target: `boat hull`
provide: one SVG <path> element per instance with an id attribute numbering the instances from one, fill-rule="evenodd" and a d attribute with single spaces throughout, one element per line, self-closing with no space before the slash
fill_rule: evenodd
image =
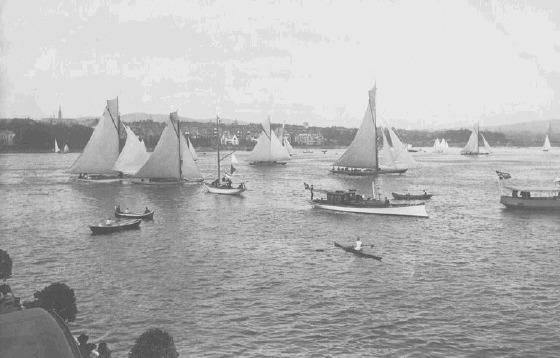
<path id="1" fill-rule="evenodd" d="M 155 212 L 154 210 L 153 210 L 148 213 L 137 214 L 135 213 L 127 213 L 123 212 L 115 211 L 115 216 L 121 218 L 137 219 L 152 220 Z"/>
<path id="2" fill-rule="evenodd" d="M 464 153 L 462 152 L 460 153 L 461 155 L 472 156 L 484 155 L 488 155 L 491 153 L 485 152 L 476 153 L 472 152 L 468 152 Z"/>
<path id="3" fill-rule="evenodd" d="M 528 199 L 511 197 L 512 196 L 501 196 L 500 203 L 509 208 L 515 209 L 538 210 L 560 210 L 560 200 L 555 197 L 536 197 Z"/>
<path id="4" fill-rule="evenodd" d="M 138 229 L 142 219 L 137 219 L 125 222 L 113 222 L 109 225 L 102 223 L 104 222 L 98 224 L 89 226 L 93 234 L 106 234 L 114 232 L 134 229 Z"/>
<path id="5" fill-rule="evenodd" d="M 372 169 L 364 170 L 337 170 L 333 169 L 329 171 L 334 174 L 340 174 L 352 176 L 364 176 L 384 174 L 400 174 L 405 173 L 408 169 L 406 168 L 404 169 L 388 169 L 370 170 Z"/>
<path id="6" fill-rule="evenodd" d="M 365 214 L 399 216 L 418 217 L 427 218 L 429 217 L 426 211 L 424 204 L 412 205 L 395 205 L 385 206 L 369 207 L 359 206 L 361 207 L 346 205 L 335 205 L 323 203 L 316 201 L 312 201 L 313 207 L 325 210 Z"/>
<path id="7" fill-rule="evenodd" d="M 397 193 L 393 192 L 392 195 L 394 199 L 403 200 L 425 200 L 429 199 L 434 195 L 432 194 L 421 194 L 417 195 L 406 193 L 407 194 Z"/>
<path id="8" fill-rule="evenodd" d="M 234 188 L 219 188 L 211 186 L 212 185 L 205 184 L 206 188 L 209 193 L 225 195 L 239 195 L 246 190 L 246 189 L 245 185 L 241 184 L 240 187 Z"/>
<path id="9" fill-rule="evenodd" d="M 253 162 L 249 163 L 249 165 L 256 166 L 271 166 L 282 165 L 286 165 L 287 163 L 288 162 L 278 161 L 259 161 L 257 162 Z"/>
<path id="10" fill-rule="evenodd" d="M 359 257 L 376 259 L 377 260 L 381 261 L 382 259 L 381 257 L 374 255 L 365 253 L 361 251 L 356 250 L 351 246 L 347 246 L 341 245 L 336 242 L 334 242 L 335 247 L 337 247 L 342 249 L 347 252 L 350 252 Z"/>

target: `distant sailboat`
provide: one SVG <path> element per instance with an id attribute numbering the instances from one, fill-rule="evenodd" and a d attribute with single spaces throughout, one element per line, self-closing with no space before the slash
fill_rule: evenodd
<path id="1" fill-rule="evenodd" d="M 79 174 L 79 179 L 87 180 L 106 181 L 113 181 L 120 180 L 120 175 L 117 171 L 113 170 L 113 165 L 119 156 L 120 144 L 120 117 L 118 113 L 118 97 L 112 100 L 108 100 L 103 114 L 93 132 L 86 146 L 81 154 L 68 171 L 73 174 Z"/>
<path id="2" fill-rule="evenodd" d="M 262 124 L 263 130 L 261 133 L 255 146 L 251 152 L 248 159 L 251 165 L 263 166 L 276 165 L 278 164 L 285 165 L 287 160 L 291 160 L 291 157 L 282 145 L 280 141 L 271 129 L 270 115 Z"/>
<path id="3" fill-rule="evenodd" d="M 133 175 L 145 164 L 149 157 L 149 155 L 144 144 L 134 133 L 129 127 L 125 126 L 124 125 L 127 137 L 125 144 L 117 160 L 113 166 L 113 170 L 120 172 L 127 175 Z"/>
<path id="4" fill-rule="evenodd" d="M 132 182 L 136 184 L 176 184 L 184 181 L 197 182 L 201 182 L 203 179 L 201 174 L 193 159 L 185 138 L 180 130 L 180 122 L 176 111 L 171 113 L 159 140 L 153 152 L 143 166 L 133 175 Z"/>
<path id="5" fill-rule="evenodd" d="M 486 140 L 482 134 L 479 130 L 478 122 L 473 128 L 471 135 L 466 145 L 461 152 L 462 155 L 486 155 L 491 153 L 491 148 Z M 483 141 L 483 148 L 481 149 L 479 145 L 479 135 Z"/>
<path id="6" fill-rule="evenodd" d="M 543 151 L 547 152 L 548 151 L 551 149 L 551 145 L 549 140 L 549 136 L 547 135 L 545 139 L 543 147 Z"/>
<path id="7" fill-rule="evenodd" d="M 66 143 L 63 149 L 62 153 L 65 154 L 70 152 L 69 148 L 67 144 Z"/>
<path id="8" fill-rule="evenodd" d="M 381 164 L 378 151 L 376 119 L 376 88 L 374 87 L 369 93 L 368 107 L 366 111 L 361 125 L 354 139 L 346 151 L 333 165 L 332 173 L 359 176 L 378 174 L 403 173 L 407 171 L 408 166 L 400 167 L 395 161 L 395 156 L 391 151 L 387 143 L 387 139 L 383 130 L 382 132 L 384 143 L 382 150 L 382 162 Z"/>
<path id="9" fill-rule="evenodd" d="M 60 150 L 58 146 L 56 138 L 54 140 L 54 153 L 60 153 Z"/>
<path id="10" fill-rule="evenodd" d="M 441 143 L 439 139 L 440 138 L 436 138 L 433 145 L 432 150 L 433 153 L 440 153 L 441 151 Z"/>

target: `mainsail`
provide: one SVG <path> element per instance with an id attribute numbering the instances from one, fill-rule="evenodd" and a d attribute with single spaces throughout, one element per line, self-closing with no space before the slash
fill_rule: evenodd
<path id="1" fill-rule="evenodd" d="M 69 148 L 67 144 L 66 143 L 63 149 L 63 152 L 64 154 L 69 153 Z"/>
<path id="2" fill-rule="evenodd" d="M 472 131 L 468 141 L 467 143 L 461 152 L 461 154 L 478 154 L 479 150 L 478 129 L 476 125 L 475 126 Z"/>
<path id="3" fill-rule="evenodd" d="M 82 153 L 70 168 L 69 172 L 75 174 L 117 174 L 112 168 L 119 155 L 119 134 L 120 120 L 118 114 L 118 98 L 107 101 L 107 105 L 104 112 L 93 132 L 90 139 L 87 144 Z"/>
<path id="4" fill-rule="evenodd" d="M 369 99 L 367 108 L 361 125 L 353 141 L 345 152 L 332 166 L 371 169 L 378 170 L 377 136 L 376 131 L 375 104 L 376 87 L 369 91 Z"/>
<path id="5" fill-rule="evenodd" d="M 59 153 L 60 151 L 59 147 L 58 146 L 57 141 L 58 140 L 54 139 L 54 151 L 55 153 Z"/>
<path id="6" fill-rule="evenodd" d="M 125 126 L 127 137 L 125 145 L 119 157 L 113 166 L 113 170 L 121 172 L 128 175 L 131 175 L 135 173 L 145 164 L 149 157 L 145 145 L 134 133 L 129 127 Z"/>
<path id="7" fill-rule="evenodd" d="M 271 129 L 270 117 L 268 116 L 266 120 L 262 124 L 263 130 L 260 135 L 255 146 L 249 156 L 248 160 L 252 162 L 272 162 L 283 161 L 291 159 L 289 155 L 282 145 L 280 141 Z"/>

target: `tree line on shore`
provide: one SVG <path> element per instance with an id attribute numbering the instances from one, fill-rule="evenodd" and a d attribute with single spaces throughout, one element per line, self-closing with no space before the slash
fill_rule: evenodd
<path id="1" fill-rule="evenodd" d="M 79 124 L 66 124 L 60 123 L 52 124 L 48 122 L 28 119 L 16 119 L 12 120 L 0 120 L 0 130 L 8 130 L 15 133 L 12 146 L 0 146 L 0 151 L 27 152 L 52 152 L 54 147 L 54 140 L 56 139 L 61 149 L 66 143 L 72 152 L 79 152 L 83 150 L 93 132 L 93 128 Z M 436 138 L 445 138 L 450 146 L 461 147 L 465 145 L 471 133 L 471 129 L 435 130 L 434 131 L 420 130 L 397 130 L 403 141 L 416 147 L 428 147 L 432 146 Z M 304 131 L 319 133 L 324 137 L 324 143 L 320 146 L 326 148 L 341 146 L 348 146 L 352 141 L 357 131 L 357 128 L 350 129 L 342 127 L 310 127 L 305 129 L 301 126 L 287 125 L 286 130 L 292 134 Z M 483 131 L 485 137 L 492 146 L 537 146 L 542 145 L 542 135 L 529 133 L 505 133 Z M 145 142 L 147 148 L 154 148 L 157 143 L 165 125 L 163 123 L 150 120 L 145 120 L 126 124 Z M 200 135 L 191 137 L 191 141 L 196 148 L 212 149 L 216 146 L 216 135 Z M 241 132 L 246 133 L 256 125 L 249 125 L 243 126 L 222 124 L 221 131 Z M 254 146 L 254 142 L 240 135 L 238 148 L 249 150 Z M 186 132 L 193 123 L 189 123 L 184 127 Z M 297 147 L 297 143 L 292 139 L 292 145 Z"/>

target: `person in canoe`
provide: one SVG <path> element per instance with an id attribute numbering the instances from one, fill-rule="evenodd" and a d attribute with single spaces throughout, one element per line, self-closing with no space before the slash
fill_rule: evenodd
<path id="1" fill-rule="evenodd" d="M 150 212 L 151 211 L 147 208 L 149 207 L 146 207 L 144 214 L 146 214 Z"/>
<path id="2" fill-rule="evenodd" d="M 356 242 L 356 247 L 355 245 L 354 250 L 358 251 L 362 251 L 362 242 L 360 238 L 358 238 Z"/>

